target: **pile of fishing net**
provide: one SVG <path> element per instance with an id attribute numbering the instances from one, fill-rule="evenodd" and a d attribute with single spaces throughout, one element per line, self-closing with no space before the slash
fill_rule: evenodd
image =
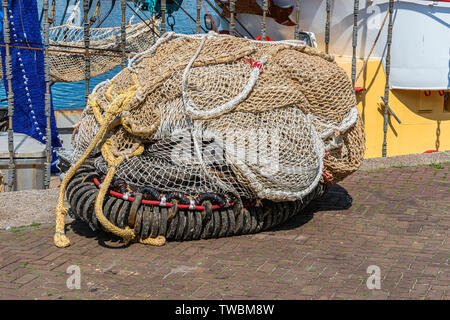
<path id="1" fill-rule="evenodd" d="M 123 202 L 143 194 L 144 199 L 158 201 L 159 207 L 167 207 L 167 202 L 176 200 L 189 206 L 184 214 L 189 221 L 189 210 L 195 211 L 200 205 L 205 219 L 206 201 L 226 210 L 234 205 L 235 216 L 225 213 L 228 228 L 224 235 L 236 234 L 238 214 L 242 211 L 255 216 L 253 232 L 265 229 L 298 212 L 304 203 L 321 194 L 324 185 L 338 182 L 356 170 L 362 161 L 365 146 L 363 126 L 357 110 L 353 88 L 345 72 L 327 55 L 298 41 L 262 42 L 211 33 L 204 35 L 183 35 L 166 33 L 148 50 L 134 57 L 127 68 L 112 79 L 99 84 L 93 91 L 73 139 L 72 167 L 65 179 L 67 184 L 79 170 L 89 172 L 82 164 L 88 162 L 96 178 L 95 188 L 100 188 L 91 213 L 78 215 L 88 222 L 101 221 L 97 225 L 122 237 L 127 242 L 132 240 L 151 241 L 156 236 L 168 236 L 168 228 L 156 233 L 136 231 L 135 216 L 124 214 L 128 223 L 123 223 L 109 206 L 107 215 L 115 217 L 110 220 L 104 219 L 105 197 L 111 197 L 113 190 Z M 68 195 L 73 208 L 78 205 L 72 190 Z M 192 239 L 184 228 L 179 239 Z M 279 208 L 290 207 L 289 215 Z M 206 228 L 205 221 L 199 219 L 202 226 Z M 60 203 L 57 213 L 63 210 Z M 204 237 L 215 236 L 213 232 Z"/>

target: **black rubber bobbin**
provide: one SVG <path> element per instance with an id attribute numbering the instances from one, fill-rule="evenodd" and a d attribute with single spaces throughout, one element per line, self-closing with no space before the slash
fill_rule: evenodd
<path id="1" fill-rule="evenodd" d="M 172 199 L 171 204 L 172 202 L 172 206 L 171 207 L 167 209 L 168 214 L 167 219 L 167 224 L 169 225 L 173 219 L 174 219 L 178 212 L 178 206 L 179 200 L 177 199 Z"/>
<path id="2" fill-rule="evenodd" d="M 122 206 L 125 201 L 119 198 L 115 201 L 115 203 L 111 209 L 111 213 L 109 217 L 109 221 L 112 223 L 117 226 L 117 218 L 119 213 Z"/>
<path id="3" fill-rule="evenodd" d="M 233 210 L 230 208 L 226 209 L 225 210 L 228 216 L 228 228 L 227 232 L 225 236 L 233 236 L 235 232 L 235 223 L 236 225 L 235 216 Z"/>
<path id="4" fill-rule="evenodd" d="M 242 234 L 248 234 L 251 228 L 251 224 L 250 215 L 247 209 L 248 208 L 242 208 L 242 213 L 241 213 L 243 217 L 243 225 Z"/>
<path id="5" fill-rule="evenodd" d="M 186 221 L 186 228 L 185 226 L 184 232 L 182 236 L 182 240 L 191 240 L 193 234 L 195 223 L 195 217 L 194 215 L 195 211 L 187 210 L 189 211 L 185 211 Z"/>
<path id="6" fill-rule="evenodd" d="M 133 228 L 135 236 L 142 239 L 141 235 L 142 225 L 143 227 L 143 222 L 144 206 L 140 206 L 138 209 L 136 216 L 136 218 L 134 224 L 134 228 Z"/>
<path id="7" fill-rule="evenodd" d="M 158 206 L 153 206 L 151 212 L 151 217 L 150 232 L 149 236 L 153 238 L 157 237 L 159 234 L 160 227 L 161 223 L 161 208 Z"/>
<path id="8" fill-rule="evenodd" d="M 178 214 L 178 226 L 175 235 L 175 240 L 180 240 L 184 239 L 182 237 L 184 233 L 184 229 L 185 229 L 187 223 L 185 213 L 181 211 L 179 211 Z"/>
<path id="9" fill-rule="evenodd" d="M 139 209 L 140 208 L 143 196 L 143 194 L 141 193 L 136 193 L 130 209 L 130 212 L 128 218 L 128 225 L 130 228 L 134 228 L 135 224 L 136 216 Z"/>
<path id="10" fill-rule="evenodd" d="M 238 201 L 232 208 L 232 210 L 234 215 L 235 225 L 234 233 L 235 235 L 239 235 L 242 234 L 243 224 L 243 218 L 242 209 L 243 207 L 242 202 Z"/>
<path id="11" fill-rule="evenodd" d="M 203 220 L 201 212 L 197 211 L 193 211 L 192 214 L 195 222 L 193 231 L 192 235 L 192 239 L 194 240 L 198 240 L 200 238 L 202 230 L 203 224 Z"/>
<path id="12" fill-rule="evenodd" d="M 94 193 L 86 200 L 86 201 L 81 212 L 79 214 L 89 221 L 89 219 L 92 223 L 94 227 L 98 229 L 99 227 L 98 221 L 96 216 L 94 207 L 95 201 L 98 195 L 98 191 Z"/>
<path id="13" fill-rule="evenodd" d="M 204 209 L 201 214 L 202 214 L 202 228 L 203 232 L 201 234 L 201 238 L 204 239 L 211 237 L 212 232 L 213 228 L 213 219 L 212 215 L 213 215 L 212 209 L 212 205 L 210 201 L 205 201 L 201 204 L 204 206 Z"/>
<path id="14" fill-rule="evenodd" d="M 161 220 L 159 228 L 159 235 L 161 235 L 166 236 L 167 232 L 168 224 L 169 224 L 168 219 L 168 208 L 166 207 L 161 207 L 160 210 L 161 216 Z"/>
<path id="15" fill-rule="evenodd" d="M 128 225 L 128 220 L 130 208 L 132 204 L 128 201 L 124 201 L 117 218 L 117 226 L 122 229 L 126 226 Z"/>
<path id="16" fill-rule="evenodd" d="M 75 209 L 78 214 L 84 218 L 83 220 L 88 222 L 91 220 L 89 216 L 88 215 L 84 216 L 83 215 L 83 210 L 84 206 L 89 198 L 93 195 L 94 195 L 98 194 L 97 189 L 95 186 L 91 186 L 91 188 L 85 192 L 84 193 L 79 199 L 76 204 L 76 205 Z"/>

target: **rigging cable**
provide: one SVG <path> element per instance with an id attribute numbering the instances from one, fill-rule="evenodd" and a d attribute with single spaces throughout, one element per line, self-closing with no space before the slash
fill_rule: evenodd
<path id="1" fill-rule="evenodd" d="M 243 29 L 250 37 L 251 39 L 255 39 L 255 37 L 237 18 L 235 15 L 234 19 Z M 234 7 L 232 11 L 231 3 L 229 8 L 224 1 L 223 3 L 218 0 L 214 0 L 216 4 L 218 4 L 220 8 L 221 5 L 230 12 L 230 16 L 231 15 L 231 11 L 235 12 L 235 8 Z M 215 10 L 215 12 L 221 16 L 222 16 L 215 7 L 213 7 L 211 3 L 207 0 L 208 4 Z M 228 22 L 226 23 L 230 23 L 224 16 L 222 17 Z M 243 35 L 239 33 L 240 37 L 244 37 Z M 234 3 L 236 2 L 234 1 L 233 1 Z"/>
<path id="2" fill-rule="evenodd" d="M 154 28 L 147 23 L 147 21 L 142 18 L 127 2 L 127 7 L 131 10 L 132 10 L 135 15 L 143 22 L 146 24 L 153 33 L 155 35 L 158 37 L 160 36 L 157 34 L 159 33 L 155 32 Z M 146 18 L 148 18 L 144 13 L 143 13 Z M 141 9 L 140 11 L 142 12 Z"/>
<path id="3" fill-rule="evenodd" d="M 66 5 L 64 11 L 64 12 L 60 21 L 60 25 L 63 25 L 64 21 L 65 18 L 67 13 L 68 7 L 70 3 L 70 0 L 68 0 L 66 1 Z M 59 37 L 61 30 L 59 30 L 55 38 L 53 39 L 55 40 Z"/>
<path id="4" fill-rule="evenodd" d="M 176 0 L 173 0 L 174 3 L 189 17 L 192 21 L 196 22 L 195 18 L 190 15 Z M 201 26 L 200 27 L 205 33 L 209 32 Z"/>
<path id="5" fill-rule="evenodd" d="M 116 0 L 112 0 L 111 6 L 109 10 L 103 18 L 103 19 L 100 20 L 97 26 L 98 27 L 100 27 L 103 23 L 106 20 L 113 10 L 115 6 Z"/>

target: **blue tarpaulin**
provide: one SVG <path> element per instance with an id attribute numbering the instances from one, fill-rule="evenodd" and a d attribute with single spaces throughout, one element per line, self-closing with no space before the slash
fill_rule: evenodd
<path id="1" fill-rule="evenodd" d="M 14 48 L 10 48 L 10 53 L 12 60 L 12 87 L 14 95 L 14 104 L 13 127 L 14 132 L 24 133 L 45 144 L 45 141 L 47 120 L 45 114 L 45 94 L 46 90 L 44 64 L 44 51 Z M 10 0 L 8 7 L 8 14 L 10 29 L 10 40 L 12 46 L 35 48 L 43 48 L 40 27 L 37 5 L 36 0 Z M 55 149 L 61 147 L 61 143 L 58 136 L 55 120 L 53 104 L 51 99 L 51 119 L 52 171 L 55 171 L 58 158 Z M 5 47 L 0 47 L 3 70 L 3 76 L 6 75 L 5 64 Z M 4 45 L 3 32 L 3 26 L 2 24 L 0 37 L 2 45 Z M 8 83 L 5 76 L 3 78 L 6 92 L 8 93 Z M 1 17 L 3 23 L 3 11 Z"/>

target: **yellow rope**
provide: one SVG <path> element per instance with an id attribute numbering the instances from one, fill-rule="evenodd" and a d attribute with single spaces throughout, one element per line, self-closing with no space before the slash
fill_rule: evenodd
<path id="1" fill-rule="evenodd" d="M 64 217 L 67 213 L 67 209 L 64 205 L 64 196 L 67 185 L 76 172 L 97 145 L 101 145 L 102 155 L 109 165 L 109 169 L 100 189 L 96 199 L 95 206 L 96 217 L 106 230 L 122 238 L 127 245 L 132 240 L 136 241 L 134 231 L 128 227 L 122 229 L 114 225 L 104 216 L 102 208 L 104 198 L 117 169 L 117 168 L 124 159 L 124 156 L 115 157 L 111 151 L 111 143 L 109 139 L 103 141 L 104 134 L 109 131 L 120 123 L 120 121 L 114 121 L 116 116 L 123 110 L 135 95 L 135 91 L 141 89 L 137 84 L 137 78 L 134 78 L 135 84 L 125 91 L 119 93 L 114 99 L 102 118 L 100 107 L 94 99 L 89 99 L 88 104 L 100 127 L 97 133 L 82 156 L 68 172 L 62 182 L 60 187 L 58 203 L 55 211 L 56 219 L 54 242 L 57 247 L 66 247 L 70 245 L 70 241 L 65 234 L 65 230 Z M 165 236 L 159 236 L 155 238 L 139 239 L 140 243 L 158 246 L 164 245 L 165 241 Z M 142 154 L 144 150 L 144 146 L 140 145 L 137 150 L 133 152 L 133 156 Z M 113 99 L 111 92 L 112 85 L 107 91 L 108 98 Z"/>
<path id="2" fill-rule="evenodd" d="M 164 236 L 160 235 L 155 238 L 151 238 L 149 237 L 146 239 L 140 239 L 139 242 L 146 245 L 158 246 L 162 246 L 166 243 L 166 239 Z"/>
<path id="3" fill-rule="evenodd" d="M 132 241 L 136 241 L 136 237 L 134 231 L 127 226 L 123 229 L 120 228 L 111 223 L 103 214 L 103 206 L 104 198 L 107 192 L 118 167 L 124 159 L 124 156 L 115 157 L 111 151 L 111 143 L 109 139 L 103 143 L 101 151 L 103 158 L 107 161 L 109 168 L 106 176 L 101 186 L 94 206 L 96 214 L 98 220 L 106 230 L 122 238 L 125 244 L 127 244 Z M 139 239 L 140 243 L 157 246 L 161 246 L 164 245 L 166 240 L 164 236 L 159 236 L 155 238 Z M 144 146 L 140 145 L 136 151 L 131 155 L 136 156 L 142 154 L 144 150 Z"/>
<path id="4" fill-rule="evenodd" d="M 55 212 L 56 218 L 56 225 L 55 229 L 54 242 L 57 247 L 66 247 L 70 245 L 70 241 L 65 234 L 64 216 L 67 214 L 67 209 L 64 205 L 64 200 L 65 192 L 68 183 L 74 175 L 75 173 L 88 157 L 95 147 L 103 138 L 106 132 L 110 129 L 110 125 L 118 114 L 124 109 L 126 105 L 135 94 L 134 90 L 130 90 L 116 96 L 116 97 L 110 105 L 103 118 L 101 118 L 100 111 L 98 110 L 97 117 L 100 117 L 97 121 L 99 121 L 100 127 L 94 138 L 78 161 L 70 169 L 67 173 L 62 182 L 60 188 L 58 202 Z M 98 109 L 99 109 L 98 103 L 90 102 L 91 109 Z"/>
<path id="5" fill-rule="evenodd" d="M 4 192 L 5 189 L 3 180 L 3 176 L 1 170 L 0 171 L 0 193 Z"/>
<path id="6" fill-rule="evenodd" d="M 124 229 L 119 228 L 113 224 L 104 216 L 103 211 L 103 201 L 107 191 L 108 191 L 111 182 L 117 169 L 117 168 L 124 159 L 122 156 L 114 157 L 110 151 L 111 144 L 109 139 L 105 141 L 102 147 L 102 154 L 105 159 L 108 163 L 109 168 L 105 178 L 101 185 L 99 192 L 97 196 L 94 208 L 95 208 L 96 216 L 98 220 L 106 230 L 120 237 L 124 240 L 125 244 L 127 244 L 135 238 L 134 231 L 127 227 Z"/>
<path id="7" fill-rule="evenodd" d="M 102 139 L 104 134 L 107 130 L 107 121 L 104 121 L 99 130 L 90 144 L 82 156 L 68 172 L 61 183 L 59 194 L 58 203 L 55 211 L 56 219 L 56 231 L 54 237 L 54 242 L 57 247 L 66 247 L 70 245 L 70 241 L 65 234 L 64 221 L 64 217 L 67 213 L 67 209 L 64 205 L 64 201 L 65 191 L 67 187 L 68 182 L 71 180 L 75 173 L 87 158 L 94 148 L 98 142 Z M 104 120 L 108 120 L 111 116 L 110 114 L 106 114 Z"/>

